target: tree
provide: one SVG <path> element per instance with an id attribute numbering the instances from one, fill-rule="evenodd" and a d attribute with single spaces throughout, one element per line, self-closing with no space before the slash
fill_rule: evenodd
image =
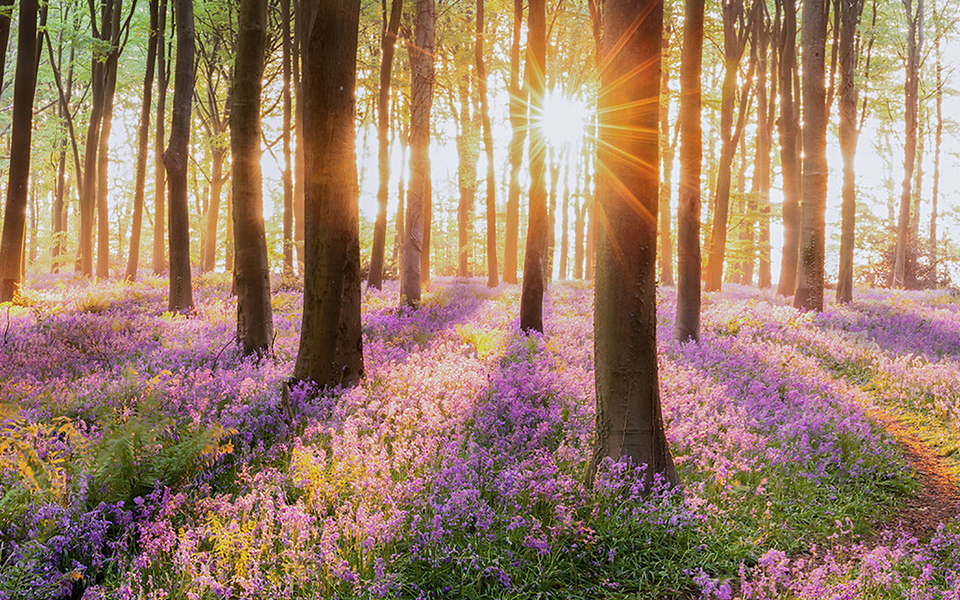
<path id="1" fill-rule="evenodd" d="M 283 271 L 288 276 L 293 274 L 294 227 L 293 206 L 294 189 L 293 184 L 293 158 L 291 146 L 291 137 L 293 113 L 292 67 L 293 55 L 291 24 L 291 0 L 281 0 L 281 53 L 283 87 L 282 91 L 283 119 L 282 130 L 284 167 L 282 175 L 283 191 Z"/>
<path id="2" fill-rule="evenodd" d="M 840 0 L 838 7 L 840 12 L 839 52 L 840 70 L 840 142 L 843 159 L 843 175 L 841 241 L 839 275 L 836 297 L 839 302 L 846 303 L 852 302 L 853 290 L 853 257 L 855 241 L 856 181 L 854 164 L 859 133 L 857 126 L 858 91 L 855 79 L 857 65 L 856 32 L 864 4 L 864 0 Z"/>
<path id="3" fill-rule="evenodd" d="M 527 131 L 527 85 L 521 85 L 520 72 L 520 41 L 523 18 L 523 0 L 514 0 L 514 14 L 510 54 L 509 103 L 509 115 L 512 133 L 509 149 L 510 183 L 506 211 L 504 259 L 504 282 L 513 284 L 517 283 L 519 236 L 519 211 L 521 190 L 519 175 L 523 157 L 523 148 Z"/>
<path id="4" fill-rule="evenodd" d="M 409 144 L 410 148 L 410 175 L 405 215 L 404 242 L 400 294 L 403 301 L 410 306 L 418 307 L 421 297 L 422 264 L 421 253 L 427 250 L 424 245 L 425 229 L 424 217 L 425 205 L 430 193 L 429 164 L 430 117 L 432 106 L 432 94 L 434 74 L 434 51 L 436 11 L 434 0 L 416 0 L 415 43 L 409 47 L 412 71 Z"/>
<path id="5" fill-rule="evenodd" d="M 360 0 L 301 0 L 302 32 L 303 138 L 305 158 L 305 243 L 304 306 L 299 347 L 294 374 L 295 379 L 310 380 L 321 386 L 356 385 L 364 374 L 360 320 L 360 277 L 358 187 L 356 164 L 355 92 Z"/>
<path id="6" fill-rule="evenodd" d="M 529 214 L 520 308 L 520 328 L 526 331 L 543 332 L 543 297 L 546 278 L 546 266 L 548 242 L 548 224 L 545 156 L 546 152 L 545 137 L 541 127 L 533 127 L 530 131 L 529 161 L 530 166 Z M 530 0 L 529 7 L 527 70 L 531 115 L 542 115 L 545 93 L 546 39 L 546 23 L 545 0 Z"/>
<path id="7" fill-rule="evenodd" d="M 919 75 L 922 49 L 923 23 L 923 0 L 917 0 L 916 10 L 912 0 L 902 0 L 906 15 L 908 28 L 907 61 L 905 73 L 905 134 L 904 171 L 898 221 L 893 280 L 894 287 L 903 288 L 905 284 L 907 251 L 910 216 L 910 204 L 914 171 L 916 164 L 917 136 L 919 101 Z"/>
<path id="8" fill-rule="evenodd" d="M 37 77 L 37 48 L 38 0 L 20 0 L 17 43 L 17 52 L 9 168 L 2 234 L 0 241 L 0 302 L 19 301 L 22 278 L 21 267 L 25 234 L 25 223 L 30 173 L 30 155 L 33 121 L 33 108 Z"/>
<path id="9" fill-rule="evenodd" d="M 498 281 L 496 202 L 496 181 L 494 159 L 494 151 L 487 91 L 487 73 L 483 55 L 484 37 L 484 0 L 477 0 L 477 13 L 475 55 L 478 83 L 478 90 L 481 115 L 482 133 L 487 164 L 486 181 L 486 238 L 487 260 L 487 286 L 496 288 Z"/>
<path id="10" fill-rule="evenodd" d="M 804 0 L 801 31 L 803 94 L 803 174 L 798 273 L 794 304 L 796 308 L 821 311 L 823 306 L 825 227 L 825 215 L 828 168 L 826 158 L 826 136 L 827 120 L 825 77 L 826 22 L 827 10 L 826 0 Z"/>
<path id="11" fill-rule="evenodd" d="M 389 138 L 390 122 L 389 105 L 391 89 L 391 79 L 393 59 L 402 10 L 402 0 L 392 0 L 389 21 L 385 12 L 383 16 L 383 29 L 381 39 L 381 60 L 379 80 L 379 93 L 377 102 L 378 154 L 379 183 L 378 192 L 378 211 L 375 224 L 368 285 L 375 289 L 380 289 L 382 285 L 385 252 L 387 208 L 389 193 L 390 164 L 389 157 Z"/>
<path id="12" fill-rule="evenodd" d="M 189 219 L 187 197 L 187 173 L 192 100 L 195 72 L 195 39 L 193 7 L 193 0 L 175 0 L 177 49 L 174 76 L 173 110 L 169 143 L 163 157 L 167 177 L 169 205 L 169 241 L 170 275 L 169 310 L 173 312 L 183 312 L 193 308 L 192 281 L 190 267 L 190 252 Z"/>
<path id="13" fill-rule="evenodd" d="M 136 165 L 133 220 L 129 256 L 125 274 L 125 279 L 129 281 L 135 281 L 139 262 L 139 255 L 144 203 L 147 153 L 154 74 L 159 36 L 159 22 L 160 0 L 150 0 L 150 28 L 146 69 L 144 78 L 140 122 L 138 132 L 138 145 Z"/>
<path id="14" fill-rule="evenodd" d="M 661 189 L 659 210 L 660 214 L 660 244 L 659 261 L 660 283 L 666 286 L 674 286 L 673 263 L 673 251 L 671 233 L 670 201 L 672 190 L 672 177 L 674 157 L 674 147 L 670 139 L 670 114 L 671 98 L 669 86 L 670 76 L 666 56 L 670 48 L 672 28 L 668 25 L 664 27 L 661 92 L 660 107 L 660 141 L 662 149 L 662 159 L 663 179 Z"/>
<path id="15" fill-rule="evenodd" d="M 597 199 L 600 218 L 595 309 L 595 360 L 597 398 L 595 451 L 588 479 L 589 483 L 600 461 L 606 457 L 648 465 L 644 477 L 651 482 L 655 474 L 661 474 L 672 484 L 679 482 L 665 435 L 661 412 L 657 366 L 656 325 L 656 259 L 659 182 L 659 146 L 657 137 L 637 132 L 657 131 L 658 118 L 663 0 L 606 0 L 603 13 L 603 62 L 599 108 L 600 121 L 598 150 Z"/>
<path id="16" fill-rule="evenodd" d="M 158 84 L 158 94 L 156 111 L 155 154 L 154 236 L 152 256 L 152 269 L 154 274 L 160 274 L 166 269 L 165 246 L 164 242 L 165 236 L 165 168 L 163 162 L 163 151 L 165 140 L 166 97 L 168 81 L 168 70 L 165 33 L 165 29 L 167 10 L 167 0 L 160 0 L 158 39 L 157 74 Z"/>
<path id="17" fill-rule="evenodd" d="M 678 217 L 678 240 L 677 247 L 678 261 L 677 312 L 674 335 L 678 341 L 699 340 L 701 292 L 701 260 L 700 237 L 702 147 L 701 114 L 701 81 L 702 51 L 704 28 L 704 0 L 685 0 L 685 13 L 680 73 L 680 111 L 678 120 L 680 129 L 680 171 Z"/>
<path id="18" fill-rule="evenodd" d="M 789 296 L 794 294 L 796 286 L 799 240 L 799 208 L 801 184 L 800 174 L 801 142 L 799 135 L 797 86 L 794 79 L 797 72 L 796 45 L 796 0 L 778 0 L 782 5 L 784 19 L 779 42 L 779 68 L 780 118 L 778 122 L 781 160 L 783 175 L 783 224 L 784 228 L 780 275 L 777 291 L 778 295 Z"/>
<path id="19" fill-rule="evenodd" d="M 271 305 L 270 277 L 263 214 L 260 140 L 261 136 L 260 111 L 267 31 L 267 0 L 242 0 L 240 5 L 238 38 L 232 98 L 231 134 L 234 235 L 245 241 L 236 248 L 234 280 L 237 294 L 237 335 L 245 354 L 264 354 L 269 350 L 273 335 Z"/>

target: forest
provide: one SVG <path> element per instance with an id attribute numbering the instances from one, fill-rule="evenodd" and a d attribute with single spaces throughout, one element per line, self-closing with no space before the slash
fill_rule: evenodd
<path id="1" fill-rule="evenodd" d="M 0 239 L 0 600 L 289 598 L 704 599 L 960 599 L 960 220 L 960 70 L 960 4 L 943 0 L 0 0 L 0 187 L 4 195 Z"/>

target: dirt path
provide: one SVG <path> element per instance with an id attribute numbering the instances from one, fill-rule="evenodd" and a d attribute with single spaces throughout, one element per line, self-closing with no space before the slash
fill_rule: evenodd
<path id="1" fill-rule="evenodd" d="M 874 408 L 868 412 L 897 442 L 902 449 L 909 464 L 915 469 L 921 487 L 916 498 L 908 500 L 902 510 L 886 523 L 886 528 L 903 529 L 921 540 L 929 539 L 936 530 L 939 524 L 950 520 L 960 515 L 960 493 L 956 482 L 952 480 L 948 470 L 941 459 L 925 443 L 903 426 L 895 415 L 880 408 Z"/>

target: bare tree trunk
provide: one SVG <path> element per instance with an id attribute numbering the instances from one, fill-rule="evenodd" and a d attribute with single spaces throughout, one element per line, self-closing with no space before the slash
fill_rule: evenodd
<path id="1" fill-rule="evenodd" d="M 303 321 L 294 377 L 313 381 L 322 386 L 351 386 L 359 383 L 364 373 L 360 319 L 359 225 L 355 117 L 356 60 L 360 7 L 360 0 L 303 0 L 303 65 L 305 172 L 310 174 L 305 183 L 306 250 Z"/>
<path id="2" fill-rule="evenodd" d="M 519 213 L 521 189 L 519 175 L 523 157 L 523 148 L 527 130 L 527 85 L 521 85 L 520 72 L 520 40 L 523 18 L 523 0 L 514 0 L 514 15 L 510 56 L 510 80 L 509 84 L 510 104 L 510 120 L 512 134 L 509 151 L 510 183 L 506 212 L 504 262 L 504 282 L 512 284 L 517 283 L 519 236 Z"/>
<path id="3" fill-rule="evenodd" d="M 174 81 L 173 111 L 169 144 L 163 156 L 167 176 L 169 205 L 169 237 L 170 277 L 169 310 L 173 312 L 185 312 L 192 309 L 193 303 L 190 255 L 189 217 L 187 195 L 187 175 L 191 112 L 195 73 L 195 42 L 193 0 L 175 0 L 177 47 Z"/>
<path id="4" fill-rule="evenodd" d="M 570 157 L 568 152 L 565 160 L 563 181 L 564 179 L 564 185 L 561 224 L 561 238 L 559 268 L 559 279 L 564 280 L 568 279 L 569 228 L 569 203 L 571 194 L 569 178 L 570 166 Z"/>
<path id="5" fill-rule="evenodd" d="M 11 149 L 2 233 L 0 240 L 0 302 L 19 301 L 22 281 L 22 264 L 26 210 L 30 172 L 30 155 L 33 120 L 33 107 L 37 77 L 37 36 L 38 0 L 20 0 L 18 27 L 16 68 L 12 122 Z"/>
<path id="6" fill-rule="evenodd" d="M 498 275 L 496 198 L 496 181 L 494 159 L 494 150 L 488 101 L 487 86 L 487 75 L 483 52 L 484 42 L 484 0 L 477 0 L 477 16 L 475 50 L 475 57 L 478 81 L 478 90 L 482 123 L 482 133 L 487 164 L 486 181 L 486 241 L 487 263 L 487 287 L 495 287 L 499 284 Z"/>
<path id="7" fill-rule="evenodd" d="M 301 69 L 302 44 L 302 22 L 300 4 L 300 0 L 293 0 L 295 13 L 293 60 L 293 72 L 296 102 L 294 110 L 294 126 L 297 142 L 295 153 L 294 191 L 293 202 L 294 224 L 294 238 L 299 269 L 303 273 L 304 265 L 305 210 L 304 205 L 305 157 L 303 139 L 303 95 Z"/>
<path id="8" fill-rule="evenodd" d="M 864 5 L 864 0 L 839 0 L 839 10 L 841 14 L 841 28 L 839 36 L 840 86 L 840 142 L 843 159 L 843 174 L 841 240 L 839 274 L 836 298 L 839 303 L 850 303 L 853 297 L 853 261 L 855 238 L 856 194 L 855 159 L 859 132 L 857 126 L 858 90 L 855 82 L 857 63 L 856 38 L 857 28 Z"/>
<path id="9" fill-rule="evenodd" d="M 667 25 L 663 41 L 663 52 L 660 109 L 660 142 L 662 150 L 662 157 L 663 179 L 661 187 L 659 204 L 660 220 L 660 232 L 659 237 L 660 243 L 659 262 L 660 284 L 666 286 L 674 286 L 673 263 L 673 253 L 671 233 L 671 209 L 670 205 L 672 190 L 672 177 L 674 157 L 674 147 L 671 142 L 670 125 L 670 114 L 671 98 L 669 86 L 670 76 L 668 64 L 665 59 L 669 50 L 671 38 L 671 28 Z"/>
<path id="10" fill-rule="evenodd" d="M 794 295 L 796 287 L 799 241 L 799 208 L 801 188 L 800 165 L 800 145 L 798 117 L 798 91 L 794 81 L 797 70 L 796 47 L 796 0 L 779 0 L 783 5 L 784 19 L 779 48 L 779 79 L 781 114 L 779 121 L 779 136 L 783 177 L 783 220 L 784 228 L 780 275 L 777 293 L 784 296 Z"/>
<path id="11" fill-rule="evenodd" d="M 548 216 L 547 223 L 547 243 L 545 259 L 545 269 L 544 274 L 546 282 L 552 280 L 556 241 L 555 237 L 555 229 L 557 198 L 557 191 L 559 179 L 560 167 L 560 163 L 563 159 L 563 152 L 558 152 L 551 145 L 547 156 L 549 168 L 550 184 L 548 197 L 547 212 Z"/>
<path id="12" fill-rule="evenodd" d="M 529 151 L 530 169 L 529 215 L 520 309 L 520 327 L 525 331 L 543 332 L 543 298 L 546 279 L 546 256 L 548 248 L 548 225 L 545 157 L 546 147 L 542 130 L 536 127 L 531 129 Z M 528 17 L 529 23 L 527 42 L 528 47 L 527 64 L 528 82 L 531 114 L 539 114 L 542 110 L 545 91 L 546 43 L 546 21 L 545 0 L 530 0 Z"/>
<path id="13" fill-rule="evenodd" d="M 6 63 L 6 56 L 8 45 L 12 14 L 14 4 L 14 0 L 0 0 L 0 51 L 2 51 L 2 56 L 4 60 L 0 60 L 0 90 L 3 86 L 4 74 Z"/>
<path id="14" fill-rule="evenodd" d="M 282 174 L 283 196 L 283 269 L 285 275 L 292 276 L 294 271 L 293 260 L 294 239 L 293 222 L 293 198 L 294 194 L 291 138 L 292 120 L 292 67 L 291 0 L 281 0 L 281 55 L 283 84 L 282 95 L 282 129 L 284 166 Z"/>
<path id="15" fill-rule="evenodd" d="M 673 336 L 679 341 L 698 340 L 700 326 L 701 284 L 701 260 L 700 237 L 702 146 L 701 113 L 701 71 L 705 5 L 704 0 L 685 0 L 685 13 L 680 73 L 680 109 L 678 122 L 680 129 L 680 176 L 678 200 L 678 261 L 677 312 Z"/>
<path id="16" fill-rule="evenodd" d="M 936 106 L 936 117 L 934 163 L 933 184 L 931 206 L 929 247 L 930 263 L 935 283 L 940 283 L 937 276 L 938 268 L 937 229 L 938 209 L 940 190 L 940 167 L 942 142 L 944 125 L 942 108 L 943 104 L 943 92 L 944 80 L 942 64 L 941 38 L 943 34 L 941 21 L 942 15 L 938 14 L 936 1 L 934 0 L 933 12 L 937 30 L 935 36 Z"/>
<path id="17" fill-rule="evenodd" d="M 273 337 L 270 280 L 263 214 L 261 161 L 261 118 L 260 111 L 267 30 L 267 0 L 241 0 L 239 16 L 237 50 L 231 106 L 232 198 L 235 203 L 233 210 L 234 231 L 245 242 L 237 247 L 234 279 L 237 296 L 237 336 L 245 354 L 264 354 L 269 352 Z"/>
<path id="18" fill-rule="evenodd" d="M 458 181 L 460 194 L 457 213 L 458 244 L 457 277 L 471 277 L 470 261 L 471 257 L 471 227 L 476 195 L 477 166 L 478 154 L 476 123 L 470 109 L 471 105 L 470 80 L 469 72 L 464 72 L 457 83 L 460 108 L 459 115 L 459 134 L 457 140 L 459 164 L 458 169 Z M 451 104 L 452 111 L 456 114 L 456 108 Z"/>
<path id="19" fill-rule="evenodd" d="M 902 0 L 908 22 L 908 39 L 905 90 L 905 129 L 904 174 L 899 213 L 893 282 L 893 287 L 904 288 L 906 283 L 906 257 L 907 245 L 912 241 L 908 239 L 910 215 L 911 186 L 916 162 L 919 90 L 919 72 L 922 47 L 923 11 L 923 0 L 917 0 L 916 10 L 913 9 L 913 0 Z"/>
<path id="20" fill-rule="evenodd" d="M 109 38 L 111 42 L 111 50 L 103 67 L 104 86 L 103 91 L 103 115 L 98 139 L 97 162 L 97 185 L 96 192 L 98 235 L 96 276 L 104 278 L 109 278 L 110 250 L 109 238 L 110 234 L 108 204 L 107 200 L 109 159 L 109 139 L 112 127 L 118 64 L 120 39 L 122 0 L 112 0 L 104 6 L 104 25 L 100 33 L 105 40 Z M 110 12 L 109 18 L 106 11 Z"/>
<path id="21" fill-rule="evenodd" d="M 766 97 L 767 112 L 764 120 L 762 132 L 758 131 L 758 174 L 760 179 L 759 188 L 759 248 L 758 287 L 766 289 L 772 286 L 770 230 L 770 201 L 772 137 L 777 118 L 778 74 L 779 53 L 776 44 L 780 38 L 781 20 L 781 8 L 778 3 L 773 30 L 767 29 L 764 33 L 768 45 L 769 55 L 770 67 L 769 72 L 770 90 Z"/>
<path id="22" fill-rule="evenodd" d="M 217 239 L 219 216 L 220 201 L 222 194 L 222 189 L 225 182 L 223 171 L 226 149 L 218 144 L 212 148 L 211 157 L 211 174 L 209 203 L 206 212 L 206 229 L 201 259 L 201 272 L 208 272 L 214 270 L 216 261 Z"/>
<path id="23" fill-rule="evenodd" d="M 136 167 L 133 218 L 129 257 L 124 278 L 128 281 L 135 281 L 139 264 L 139 255 L 143 215 L 147 161 L 147 150 L 149 134 L 153 84 L 159 33 L 159 0 L 150 0 L 150 27 L 146 68 L 143 86 L 141 111 L 138 135 L 138 146 Z"/>
<path id="24" fill-rule="evenodd" d="M 803 9 L 801 35 L 803 76 L 803 183 L 798 275 L 794 306 L 801 309 L 823 311 L 825 228 L 825 214 L 828 170 L 826 158 L 826 130 L 828 121 L 826 107 L 825 64 L 827 0 L 805 0 Z"/>
<path id="25" fill-rule="evenodd" d="M 61 256 L 66 253 L 69 195 L 66 180 L 66 161 L 67 153 L 66 140 L 61 147 L 57 168 L 57 180 L 52 210 L 52 226 L 54 237 L 53 243 L 51 272 L 58 273 L 62 262 Z M 51 43 L 47 32 L 48 49 L 51 65 L 57 85 L 60 101 L 58 105 L 58 118 L 67 123 L 67 127 L 77 166 L 77 173 L 80 173 L 76 139 L 70 110 L 73 88 L 73 73 L 77 46 L 71 43 L 66 89 L 64 90 L 60 80 L 62 65 L 63 44 L 62 31 L 58 44 L 58 57 L 55 63 Z M 3 17 L 0 18 L 0 47 L 6 49 L 6 39 L 2 29 Z M 61 15 L 65 22 L 69 10 L 64 10 Z M 0 87 L 2 87 L 2 75 L 0 75 Z"/>
<path id="26" fill-rule="evenodd" d="M 154 274 L 161 274 L 166 270 L 165 243 L 165 177 L 166 173 L 163 161 L 163 153 L 165 138 L 166 97 L 168 81 L 168 71 L 167 67 L 165 29 L 167 10 L 167 0 L 160 0 L 157 60 L 158 93 L 156 113 L 155 156 L 154 236 L 152 258 L 152 269 Z"/>
<path id="27" fill-rule="evenodd" d="M 592 168 L 588 168 L 585 175 L 585 188 L 587 192 L 586 204 L 587 224 L 585 246 L 585 256 L 584 279 L 593 281 L 596 262 L 597 238 L 598 233 L 595 189 L 591 190 L 592 184 L 596 181 L 597 165 L 594 157 Z M 595 137 L 595 125 L 593 131 L 588 134 L 588 138 Z"/>
<path id="28" fill-rule="evenodd" d="M 597 179 L 598 212 L 601 211 L 595 306 L 596 442 L 587 481 L 591 486 L 598 464 L 606 457 L 632 460 L 634 464 L 647 466 L 644 476 L 648 484 L 659 474 L 671 484 L 679 483 L 664 431 L 659 392 L 656 335 L 656 261 L 657 227 L 656 217 L 659 191 L 659 150 L 657 136 L 635 136 L 625 132 L 657 130 L 663 0 L 606 0 L 604 8 L 603 64 L 599 112 L 601 119 Z"/>

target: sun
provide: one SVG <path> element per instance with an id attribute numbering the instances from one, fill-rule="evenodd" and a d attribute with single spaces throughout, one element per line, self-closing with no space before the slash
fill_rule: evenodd
<path id="1" fill-rule="evenodd" d="M 582 139 L 591 112 L 584 103 L 578 99 L 570 97 L 551 89 L 545 96 L 543 109 L 541 117 L 538 121 L 538 125 L 549 145 L 558 149 L 575 145 Z"/>

